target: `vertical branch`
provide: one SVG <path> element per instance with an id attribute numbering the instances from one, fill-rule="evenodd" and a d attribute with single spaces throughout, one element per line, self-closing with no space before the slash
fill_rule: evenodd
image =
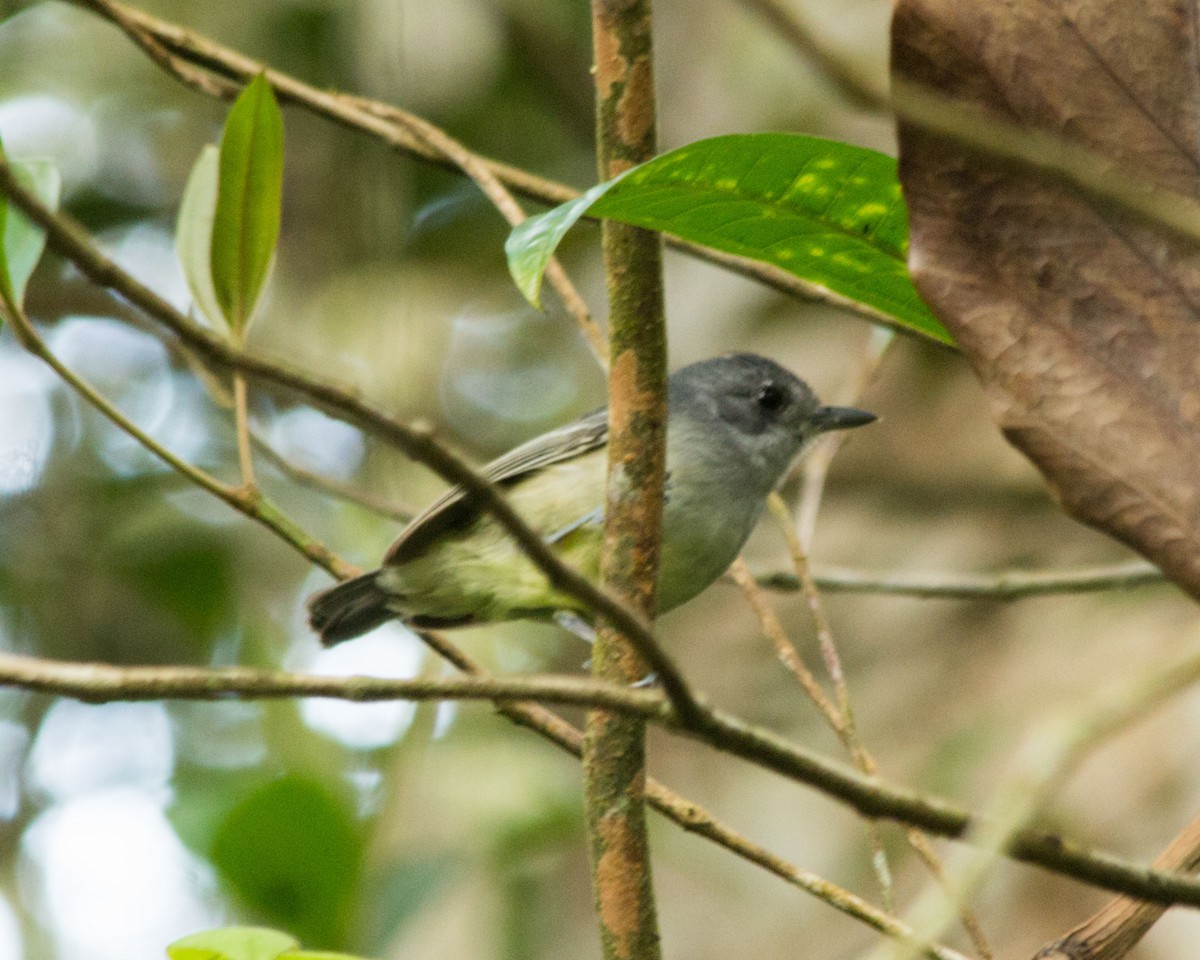
<path id="1" fill-rule="evenodd" d="M 666 355 L 660 240 L 655 234 L 607 221 L 603 227 L 603 246 L 610 303 L 609 468 L 605 538 L 601 569 L 605 586 L 649 619 L 653 616 L 659 552 L 665 467 Z M 645 821 L 645 725 L 642 720 L 594 710 L 588 715 L 584 743 L 585 796 L 593 881 L 605 960 L 656 960 L 660 953 Z M 592 0 L 599 177 L 608 179 L 655 155 L 655 129 L 650 0 Z M 593 675 L 627 684 L 645 676 L 646 666 L 619 634 L 603 627 L 595 643 Z"/>

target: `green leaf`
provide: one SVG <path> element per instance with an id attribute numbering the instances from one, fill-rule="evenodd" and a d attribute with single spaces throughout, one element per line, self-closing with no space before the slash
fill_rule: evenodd
<path id="1" fill-rule="evenodd" d="M 6 197 L 0 196 L 0 234 L 4 238 L 0 248 L 0 281 L 6 294 L 19 306 L 23 304 L 26 285 L 42 255 L 45 245 L 45 232 L 16 209 L 11 209 Z M 19 184 L 34 194 L 43 205 L 53 210 L 57 209 L 61 193 L 61 176 L 50 160 L 8 161 L 9 164 Z"/>
<path id="2" fill-rule="evenodd" d="M 219 148 L 213 144 L 203 147 L 191 171 L 181 200 L 176 226 L 176 250 L 197 311 L 213 328 L 228 334 L 229 326 L 217 297 L 213 281 L 212 264 L 212 244 L 214 220 L 216 212 L 220 163 Z"/>
<path id="3" fill-rule="evenodd" d="M 248 927 L 229 927 L 200 932 L 176 941 L 167 947 L 167 954 L 170 960 L 276 960 L 283 953 L 299 947 L 299 943 L 289 935 L 272 929 Z"/>
<path id="4" fill-rule="evenodd" d="M 210 859 L 221 876 L 247 904 L 269 921 L 291 930 L 305 942 L 324 948 L 342 944 L 357 882 L 363 843 L 362 833 L 349 805 L 333 794 L 319 781 L 294 774 L 269 782 L 248 795 L 231 810 L 214 834 Z"/>
<path id="5" fill-rule="evenodd" d="M 232 960 L 229 954 L 208 948 L 181 946 L 176 945 L 167 947 L 168 956 L 173 960 Z"/>
<path id="6" fill-rule="evenodd" d="M 276 960 L 364 960 L 364 958 L 347 954 L 334 952 L 301 950 L 288 952 L 279 956 Z"/>
<path id="7" fill-rule="evenodd" d="M 220 148 L 217 203 L 212 227 L 211 272 L 216 299 L 231 329 L 239 337 L 246 332 L 273 257 L 280 227 L 283 163 L 283 120 L 269 82 L 262 73 L 248 84 L 230 110 Z"/>
<path id="8" fill-rule="evenodd" d="M 531 217 L 513 230 L 506 245 L 510 271 L 523 294 L 537 306 L 543 271 L 563 235 L 583 215 L 590 214 L 656 230 L 729 253 L 765 262 L 886 314 L 904 327 L 943 343 L 952 343 L 950 336 L 919 297 L 906 269 L 907 215 L 893 158 L 875 151 L 804 135 L 772 133 L 725 136 L 699 141 L 651 160 L 542 215 Z"/>

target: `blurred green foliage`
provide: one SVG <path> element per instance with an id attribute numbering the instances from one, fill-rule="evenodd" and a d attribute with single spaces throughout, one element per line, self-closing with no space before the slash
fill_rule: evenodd
<path id="1" fill-rule="evenodd" d="M 232 808 L 219 825 L 211 841 L 210 858 L 221 877 L 255 913 L 294 932 L 304 942 L 331 949 L 345 945 L 363 854 L 364 832 L 349 803 L 319 781 L 290 774 L 259 786 Z"/>
<path id="2" fill-rule="evenodd" d="M 186 538 L 162 536 L 165 531 L 153 529 L 151 525 L 139 524 L 135 530 L 125 531 L 112 543 L 109 569 L 113 577 L 170 619 L 192 649 L 197 660 L 205 660 L 221 630 L 231 627 L 236 597 L 235 554 L 228 541 L 211 530 L 202 527 Z"/>
<path id="3" fill-rule="evenodd" d="M 10 905 L 22 960 L 161 960 L 164 945 L 193 930 L 259 921 L 286 928 L 287 942 L 395 960 L 434 956 L 589 960 L 597 954 L 574 761 L 475 705 L 419 708 L 385 747 L 363 747 L 311 722 L 303 704 L 168 704 L 171 755 L 157 758 L 171 778 L 95 783 L 63 765 L 52 792 L 35 782 L 30 761 L 52 698 L 5 691 L 0 730 L 0 802 L 0 956 Z M 504 269 L 505 223 L 461 176 L 406 158 L 375 139 L 286 107 L 288 149 L 277 265 L 248 347 L 351 387 L 400 418 L 421 418 L 477 456 L 491 456 L 600 402 L 602 377 L 572 326 L 525 310 Z M 329 581 L 276 539 L 138 453 L 37 367 L 0 335 L 0 646 L 7 650 L 122 664 L 205 663 L 373 672 L 381 662 L 328 659 L 304 626 L 303 597 Z M 156 0 L 152 11 L 317 85 L 377 97 L 417 111 L 481 152 L 582 187 L 594 182 L 587 0 L 265 0 L 231 5 Z M 896 777 L 928 778 L 972 800 L 1014 726 L 1068 679 L 1086 691 L 1106 663 L 1128 662 L 1127 636 L 1172 645 L 1193 608 L 1121 597 L 1011 610 L 873 598 L 829 597 L 864 736 Z M 63 175 L 63 205 L 131 271 L 186 306 L 170 233 L 189 172 L 203 145 L 216 141 L 228 108 L 171 80 L 114 28 L 75 5 L 23 2 L 0 27 L 0 130 L 12 157 L 52 156 Z M 819 560 L 882 569 L 984 569 L 1018 558 L 1061 564 L 1110 559 L 1113 548 L 1058 517 L 1029 469 L 998 440 L 969 374 L 938 348 L 900 342 L 864 405 L 887 415 L 887 426 L 840 454 L 816 543 Z M 664 145 L 735 131 L 791 129 L 888 151 L 892 122 L 845 109 L 797 55 L 738 8 L 665 0 L 655 5 Z M 231 417 L 137 312 L 50 254 L 29 282 L 26 306 L 49 340 L 160 440 L 230 483 L 238 477 Z M 672 951 L 690 958 L 795 956 L 798 937 L 813 956 L 843 955 L 863 942 L 845 920 L 769 876 L 672 829 L 655 835 L 656 881 Z M 828 396 L 843 389 L 860 355 L 864 326 L 694 262 L 667 257 L 673 364 L 730 349 L 758 349 L 792 366 Z M 858 821 L 794 786 L 676 740 L 653 738 L 654 773 L 800 864 L 833 875 L 858 876 L 864 862 Z M 719 585 L 661 626 L 699 687 L 746 716 L 833 749 L 732 592 Z M 421 507 L 442 484 L 386 447 L 306 420 L 299 434 L 284 429 L 301 406 L 293 396 L 254 391 L 255 429 L 290 461 L 409 507 Z M 37 842 L 94 801 L 110 815 L 133 797 L 168 815 L 181 849 L 148 848 L 126 820 L 106 819 L 136 860 L 163 864 L 161 884 L 139 888 L 119 857 L 94 878 L 53 873 Z M 355 563 L 375 562 L 397 531 L 394 522 L 313 489 L 259 460 L 259 480 L 290 517 Z M 470 653 L 495 670 L 578 669 L 586 653 L 548 627 L 460 633 Z M 883 76 L 888 6 L 885 0 L 803 2 L 831 42 Z M 599 316 L 604 313 L 594 229 L 583 226 L 558 251 Z M 1023 936 L 1052 897 L 1013 882 L 991 902 L 1000 932 Z M 98 710 L 70 731 L 85 757 L 127 747 Z M 1139 749 L 1129 789 L 1170 779 L 1154 749 Z M 1110 777 L 1060 817 L 1127 802 Z M 802 604 L 780 599 L 781 616 L 807 654 L 812 637 Z M 753 547 L 757 564 L 781 562 L 776 536 Z M 1191 797 L 1180 773 L 1174 811 L 1182 823 Z M 1184 751 L 1188 723 L 1159 738 Z M 920 873 L 903 858 L 895 863 L 902 886 Z"/>

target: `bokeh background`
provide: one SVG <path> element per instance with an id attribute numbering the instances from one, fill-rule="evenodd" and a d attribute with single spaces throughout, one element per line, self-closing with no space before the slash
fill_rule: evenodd
<path id="1" fill-rule="evenodd" d="M 152 960 L 172 938 L 206 927 L 245 921 L 289 928 L 308 945 L 384 958 L 452 957 L 504 960 L 599 957 L 583 841 L 580 774 L 575 761 L 480 706 L 351 705 L 333 702 L 85 704 L 0 689 L 0 960 Z M 424 419 L 480 461 L 602 402 L 604 381 L 576 331 L 562 316 L 528 311 L 505 277 L 502 221 L 463 179 L 393 153 L 373 139 L 287 109 L 284 226 L 269 301 L 251 335 L 251 348 L 349 385 L 397 416 Z M 303 597 L 328 581 L 279 541 L 174 475 L 85 407 L 0 332 L 0 649 L 68 659 L 131 664 L 243 664 L 389 676 L 440 675 L 442 667 L 398 625 L 324 653 L 304 626 Z M 1003 781 L 1015 748 L 1050 710 L 1166 660 L 1198 633 L 1194 605 L 1168 586 L 1004 603 L 827 596 L 864 739 L 891 778 L 977 806 Z M 146 8 L 311 82 L 389 100 L 430 118 L 479 151 L 581 187 L 593 181 L 588 5 L 582 0 L 269 0 L 240 3 L 152 2 Z M 913 573 L 1055 568 L 1123 560 L 1126 550 L 1060 515 L 1030 467 L 1002 442 L 966 365 L 950 352 L 900 336 L 860 402 L 882 415 L 878 426 L 855 433 L 835 462 L 813 545 L 814 563 Z M 185 310 L 189 299 L 172 250 L 175 209 L 199 148 L 217 139 L 225 108 L 163 75 L 118 31 L 77 6 L 0 3 L 0 135 L 12 157 L 53 156 L 65 176 L 65 204 L 128 269 Z M 891 120 L 848 105 L 809 62 L 737 0 L 658 0 L 657 48 L 662 148 L 721 133 L 777 129 L 812 133 L 892 151 Z M 231 415 L 139 315 L 51 254 L 29 288 L 28 307 L 56 351 L 172 450 L 229 479 L 237 474 Z M 853 957 L 875 941 L 863 927 L 719 849 L 655 820 L 653 859 L 668 957 Z M 1125 856 L 1149 860 L 1200 806 L 1200 695 L 1185 695 L 1093 756 L 1054 804 L 1046 823 Z M 770 354 L 834 397 L 854 383 L 873 334 L 862 321 L 808 305 L 674 253 L 666 259 L 673 365 L 736 348 Z M 653 774 L 792 861 L 876 899 L 862 822 L 824 797 L 696 745 L 654 733 L 650 764 Z M 661 622 L 662 635 L 699 687 L 721 705 L 837 756 L 838 746 L 775 658 L 739 592 L 724 582 Z M 256 431 L 287 462 L 402 507 L 421 506 L 442 484 L 382 445 L 289 399 L 254 393 Z M 1104 895 L 1026 867 L 1000 864 L 976 904 L 1001 956 L 1023 957 L 1103 902 Z M 312 488 L 260 455 L 261 482 L 298 522 L 356 563 L 373 563 L 397 531 L 398 523 Z M 792 9 L 872 83 L 886 84 L 887 0 L 793 0 Z M 465 648 L 498 671 L 579 670 L 587 651 L 559 630 L 523 625 L 459 633 Z M 1173 910 L 1135 956 L 1192 960 L 1200 937 L 1196 914 Z M 564 258 L 598 316 L 604 311 L 595 229 L 584 225 L 567 239 Z M 928 881 L 893 829 L 887 832 L 901 905 Z M 803 601 L 779 595 L 775 606 L 808 661 L 819 662 Z M 783 567 L 782 538 L 765 522 L 748 551 L 756 571 Z"/>

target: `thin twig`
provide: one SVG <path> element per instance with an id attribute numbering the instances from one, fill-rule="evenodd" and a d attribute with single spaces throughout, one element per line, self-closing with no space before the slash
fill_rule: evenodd
<path id="1" fill-rule="evenodd" d="M 115 4 L 106 4 L 99 0 L 76 0 L 80 5 L 88 8 L 112 21 L 160 68 L 198 90 L 214 97 L 234 98 L 242 85 L 233 83 L 221 76 L 215 76 L 202 69 L 196 69 L 185 60 L 173 54 L 163 42 L 151 32 L 140 25 L 134 10 Z"/>
<path id="2" fill-rule="evenodd" d="M 831 626 L 820 599 L 820 594 L 810 574 L 807 557 L 794 526 L 794 520 L 782 498 L 776 491 L 768 497 L 767 506 L 783 533 L 798 581 L 816 630 L 819 649 L 834 687 L 838 711 L 846 744 L 853 757 L 863 752 L 856 734 L 852 708 L 844 673 L 833 637 Z M 873 770 L 863 770 L 873 774 Z"/>
<path id="3" fill-rule="evenodd" d="M 731 574 L 759 619 L 762 631 L 773 643 L 778 657 L 789 670 L 851 756 L 856 758 L 859 752 L 851 735 L 844 712 L 830 700 L 803 662 L 775 613 L 748 571 L 743 558 L 739 557 L 731 567 Z M 871 861 L 882 891 L 884 908 L 890 913 L 894 910 L 892 881 L 878 823 L 868 820 L 866 824 L 872 853 Z"/>
<path id="4" fill-rule="evenodd" d="M 239 371 L 233 374 L 235 424 L 239 464 L 243 486 L 248 492 L 256 489 L 251 448 L 247 387 L 245 378 Z"/>
<path id="5" fill-rule="evenodd" d="M 818 67 L 844 97 L 853 104 L 871 112 L 890 113 L 890 98 L 886 89 L 881 89 L 864 77 L 861 72 L 832 50 L 792 8 L 781 0 L 741 0 L 742 5 L 758 14 L 805 58 Z"/>
<path id="6" fill-rule="evenodd" d="M 300 467 L 286 458 L 264 438 L 256 433 L 251 433 L 251 443 L 261 458 L 272 464 L 293 481 L 325 494 L 351 503 L 398 523 L 406 523 L 416 514 L 415 510 L 367 492 L 349 484 L 335 480 Z"/>
<path id="7" fill-rule="evenodd" d="M 827 904 L 863 922 L 900 943 L 915 948 L 920 955 L 940 960 L 967 960 L 962 953 L 938 944 L 920 942 L 905 923 L 855 895 L 806 870 L 793 866 L 769 851 L 748 840 L 708 814 L 703 808 L 692 804 L 651 778 L 646 785 L 647 799 L 657 810 L 687 830 L 705 837 L 819 898 Z"/>
<path id="8" fill-rule="evenodd" d="M 1071 570 L 1026 571 L 1014 570 L 988 574 L 960 574 L 956 575 L 870 572 L 838 567 L 824 567 L 814 571 L 814 582 L 825 592 L 873 593 L 931 599 L 983 600 L 1005 602 L 1050 595 L 1095 592 L 1165 584 L 1165 577 L 1157 568 L 1143 561 Z M 795 592 L 800 589 L 800 582 L 793 572 L 778 571 L 756 575 L 756 583 L 767 589 Z"/>
<path id="9" fill-rule="evenodd" d="M 820 437 L 815 447 L 803 461 L 798 511 L 795 523 L 800 541 L 806 551 L 810 550 L 829 469 L 835 456 L 850 435 L 843 430 Z M 849 379 L 833 402 L 847 405 L 856 403 L 874 379 L 894 338 L 891 328 L 873 327 L 868 331 L 855 376 Z"/>
<path id="10" fill-rule="evenodd" d="M 807 559 L 793 527 L 794 520 L 777 491 L 768 497 L 768 508 L 783 530 L 811 617 L 815 626 L 820 650 L 834 688 L 838 721 L 834 729 L 857 768 L 867 775 L 876 775 L 876 765 L 858 736 L 854 714 L 844 674 L 833 638 L 831 627 L 808 569 Z M 877 823 L 868 820 L 867 826 L 872 854 L 872 864 L 882 889 L 885 907 L 892 910 L 893 900 L 891 871 L 886 858 L 886 849 Z"/>
<path id="11" fill-rule="evenodd" d="M 394 122 L 408 129 L 438 153 L 450 159 L 465 174 L 471 178 L 511 226 L 515 227 L 526 219 L 525 212 L 486 162 L 434 125 L 411 113 L 365 99 L 357 99 L 357 103 L 366 111 Z M 592 316 L 588 307 L 557 258 L 553 256 L 546 265 L 545 276 L 580 329 L 591 348 L 594 357 L 604 370 L 608 369 L 608 344 L 606 336 Z"/>
<path id="12" fill-rule="evenodd" d="M 946 896 L 951 896 L 952 887 L 944 864 L 927 835 L 912 827 L 905 827 L 905 836 L 909 845 Z M 978 916 L 966 903 L 959 905 L 957 913 L 958 919 L 982 960 L 993 960 L 995 955 L 990 945 Z"/>
<path id="13" fill-rule="evenodd" d="M 804 461 L 800 511 L 797 519 L 792 518 L 780 495 L 775 491 L 768 499 L 768 507 L 783 529 L 797 574 L 817 633 L 819 647 L 834 688 L 838 722 L 833 728 L 856 766 L 868 776 L 876 772 L 874 763 L 858 736 L 852 704 L 830 626 L 808 568 L 805 548 L 811 541 L 829 467 L 845 435 L 839 433 L 826 437 Z M 858 374 L 835 400 L 838 404 L 855 402 L 874 376 L 892 339 L 891 331 L 883 328 L 873 328 L 868 331 L 863 358 L 858 367 Z M 868 820 L 866 824 L 871 850 L 871 863 L 881 888 L 885 909 L 893 909 L 893 880 L 879 823 Z M 985 947 L 982 954 L 989 956 Z"/>
<path id="14" fill-rule="evenodd" d="M 804 664 L 774 611 L 763 596 L 759 587 L 750 574 L 743 557 L 739 556 L 730 567 L 730 574 L 735 583 L 739 586 L 759 621 L 761 629 L 774 646 L 778 658 L 787 668 L 817 708 L 828 725 L 840 739 L 844 737 L 844 725 L 837 707 L 828 697 L 811 672 Z"/>
<path id="15" fill-rule="evenodd" d="M 92 702 L 159 700 L 221 700 L 234 696 L 253 699 L 320 697 L 359 702 L 394 700 L 510 700 L 516 698 L 566 705 L 597 706 L 637 716 L 651 716 L 663 709 L 666 701 L 658 691 L 638 690 L 576 676 L 519 676 L 469 675 L 450 678 L 395 679 L 363 676 L 337 677 L 239 667 L 147 666 L 126 667 L 99 663 L 62 662 L 0 652 L 0 685 L 42 691 Z"/>

